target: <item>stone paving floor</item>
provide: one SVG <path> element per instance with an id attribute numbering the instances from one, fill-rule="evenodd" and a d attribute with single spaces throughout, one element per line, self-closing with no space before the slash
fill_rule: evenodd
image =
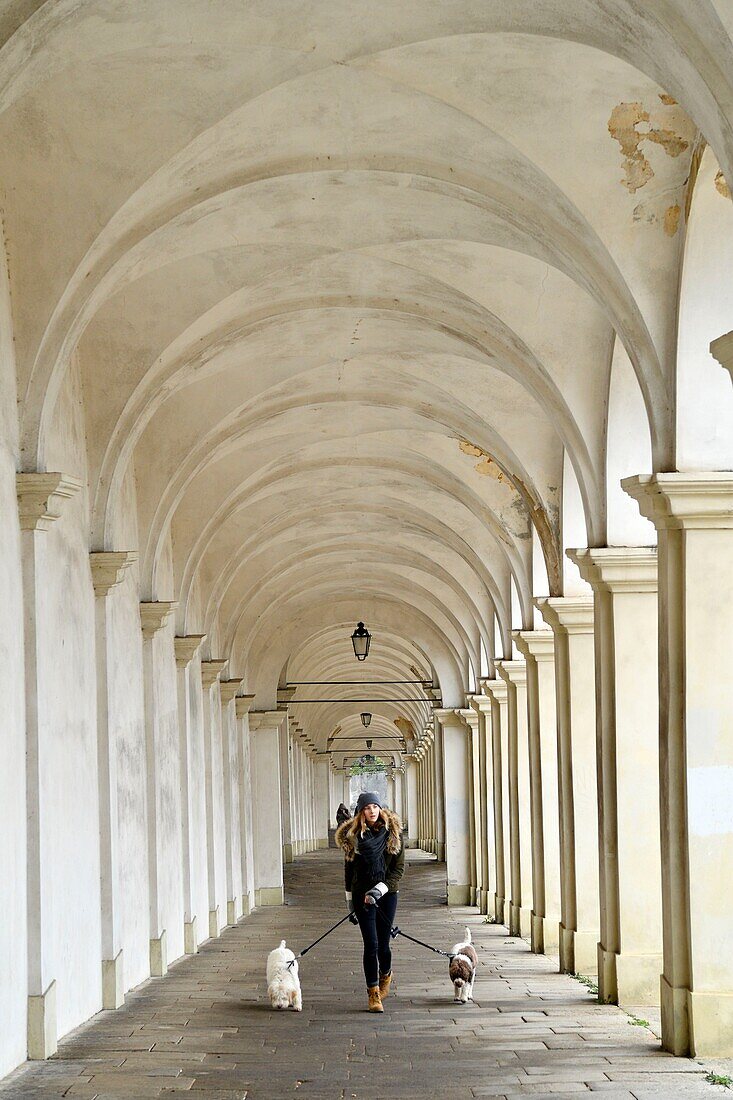
<path id="1" fill-rule="evenodd" d="M 616 1007 L 599 1005 L 578 981 L 556 973 L 551 960 L 531 955 L 525 942 L 509 937 L 502 926 L 486 924 L 473 910 L 446 909 L 444 867 L 434 862 L 409 862 L 397 920 L 406 931 L 448 950 L 469 922 L 481 963 L 472 1006 L 454 1005 L 445 960 L 400 938 L 394 945 L 397 991 L 381 1017 L 366 1013 L 358 931 L 347 922 L 301 961 L 304 1012 L 273 1012 L 265 996 L 264 967 L 268 951 L 284 937 L 297 950 L 308 944 L 343 912 L 342 864 L 336 851 L 309 854 L 287 869 L 286 907 L 260 910 L 191 957 L 174 964 L 166 978 L 150 981 L 129 996 L 121 1011 L 103 1013 L 64 1041 L 55 1059 L 21 1068 L 0 1087 L 0 1100 L 49 1100 L 61 1096 L 83 1100 L 109 1100 L 186 1097 L 190 1100 L 315 1100 L 405 1100 L 438 1097 L 448 1100 L 487 1097 L 572 1097 L 600 1092 L 606 1100 L 706 1096 L 728 1091 L 704 1082 L 705 1069 L 693 1061 L 665 1055 L 650 1030 L 631 1025 L 629 1016 Z"/>

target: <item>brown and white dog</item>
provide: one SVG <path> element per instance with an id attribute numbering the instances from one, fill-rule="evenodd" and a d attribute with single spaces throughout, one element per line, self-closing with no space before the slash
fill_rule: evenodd
<path id="1" fill-rule="evenodd" d="M 464 1004 L 473 999 L 473 985 L 478 961 L 476 952 L 472 944 L 470 928 L 465 927 L 465 941 L 454 945 L 449 966 L 449 974 L 454 986 L 454 1001 Z"/>

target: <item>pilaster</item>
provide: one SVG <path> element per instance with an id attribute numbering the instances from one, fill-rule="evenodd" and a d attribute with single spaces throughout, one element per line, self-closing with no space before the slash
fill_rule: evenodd
<path id="1" fill-rule="evenodd" d="M 45 582 L 47 569 L 44 533 L 60 518 L 65 502 L 76 496 L 82 487 L 82 482 L 73 476 L 60 473 L 25 473 L 15 475 L 21 538 L 22 572 L 24 607 L 24 661 L 25 669 L 27 853 L 28 957 L 28 1057 L 33 1060 L 49 1058 L 57 1050 L 56 961 L 54 956 L 53 913 L 52 836 L 53 825 L 42 792 L 47 785 L 48 747 L 55 734 L 53 706 L 44 689 L 46 667 L 54 660 L 44 636 L 38 590 Z"/>
<path id="2" fill-rule="evenodd" d="M 509 806 L 511 874 L 510 934 L 527 938 L 531 936 L 533 902 L 532 890 L 530 786 L 527 719 L 527 673 L 525 660 L 501 660 L 495 666 L 500 678 L 507 683 Z"/>
<path id="3" fill-rule="evenodd" d="M 491 741 L 491 701 L 487 696 L 473 695 L 469 701 L 478 718 L 479 766 L 478 794 L 480 806 L 479 858 L 480 862 L 478 907 L 483 914 L 488 914 L 490 910 L 490 894 L 493 908 L 493 898 L 491 887 L 492 862 L 495 857 L 494 814 L 493 807 L 493 779 Z"/>
<path id="4" fill-rule="evenodd" d="M 510 801 L 509 795 L 508 740 L 508 683 L 498 678 L 493 680 L 482 680 L 482 689 L 492 704 L 491 728 L 492 742 L 491 749 L 493 780 L 493 801 L 496 874 L 494 900 L 494 914 L 497 921 L 508 925 L 509 911 L 509 892 L 511 868 L 509 813 Z"/>
<path id="5" fill-rule="evenodd" d="M 177 691 L 179 734 L 179 755 L 181 794 L 181 822 L 182 880 L 184 907 L 184 950 L 186 954 L 195 954 L 198 950 L 198 933 L 192 893 L 192 871 L 194 858 L 193 841 L 191 830 L 192 804 L 191 764 L 192 712 L 191 692 L 195 689 L 191 679 L 190 666 L 205 639 L 205 633 L 174 637 L 174 654 L 177 672 Z"/>
<path id="6" fill-rule="evenodd" d="M 239 741 L 239 795 L 241 834 L 241 859 L 242 899 L 241 910 L 243 916 L 249 916 L 255 904 L 252 793 L 249 726 L 248 716 L 255 698 L 254 693 L 235 696 L 235 713 L 237 721 Z"/>
<path id="7" fill-rule="evenodd" d="M 228 659 L 216 658 L 201 661 L 201 676 L 204 695 L 203 706 L 203 721 L 205 768 L 206 838 L 207 846 L 207 872 L 209 913 L 208 918 L 208 936 L 213 939 L 219 936 L 221 929 L 220 905 L 218 899 L 221 882 L 216 835 L 216 801 L 223 798 L 223 743 L 221 725 L 221 702 L 220 691 L 216 690 L 229 665 Z"/>
<path id="8" fill-rule="evenodd" d="M 733 714 L 733 678 L 730 674 L 730 625 L 733 619 L 733 479 L 730 472 L 695 472 L 648 475 L 626 479 L 621 483 L 658 530 L 659 626 L 659 705 L 663 942 L 663 970 L 661 992 L 663 1046 L 674 1053 L 724 1057 L 733 1054 L 733 946 L 727 937 L 727 885 L 733 874 L 733 742 L 729 736 Z"/>
<path id="9" fill-rule="evenodd" d="M 276 711 L 249 711 L 249 726 L 251 737 L 252 783 L 257 796 L 253 798 L 255 887 L 255 900 L 257 906 L 283 904 L 283 863 L 281 837 L 281 806 L 279 752 L 279 733 L 282 723 L 287 721 L 287 713 Z"/>

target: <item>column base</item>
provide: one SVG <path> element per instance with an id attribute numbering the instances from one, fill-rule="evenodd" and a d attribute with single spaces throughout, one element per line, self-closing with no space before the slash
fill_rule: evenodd
<path id="1" fill-rule="evenodd" d="M 113 960 L 102 960 L 102 986 L 103 1010 L 113 1010 L 119 1008 L 124 1004 L 123 954 L 123 953 L 121 949 Z"/>
<path id="2" fill-rule="evenodd" d="M 253 908 L 253 901 L 250 893 L 242 894 L 242 915 L 245 917 L 249 916 Z"/>
<path id="3" fill-rule="evenodd" d="M 733 992 L 688 992 L 690 1034 L 690 1052 L 693 1057 L 726 1058 L 733 1056 Z"/>
<path id="4" fill-rule="evenodd" d="M 227 925 L 230 926 L 236 925 L 240 916 L 238 900 L 236 898 L 227 901 Z"/>
<path id="5" fill-rule="evenodd" d="M 317 843 L 317 850 L 328 849 L 329 845 L 328 836 L 318 838 Z"/>
<path id="6" fill-rule="evenodd" d="M 439 862 L 445 862 L 445 841 L 435 841 L 435 853 Z"/>
<path id="7" fill-rule="evenodd" d="M 188 955 L 192 955 L 198 953 L 198 941 L 196 919 L 195 916 L 188 922 L 184 922 L 184 952 Z"/>
<path id="8" fill-rule="evenodd" d="M 598 970 L 599 1000 L 603 1003 L 615 1003 L 632 1006 L 655 1005 L 659 1004 L 659 981 L 663 963 L 662 954 L 619 954 L 606 950 L 599 942 L 598 947 Z"/>
<path id="9" fill-rule="evenodd" d="M 489 893 L 485 890 L 479 890 L 479 899 L 478 903 L 480 912 L 485 915 L 488 915 L 490 911 L 489 902 Z"/>
<path id="10" fill-rule="evenodd" d="M 293 845 L 291 841 L 287 843 L 283 844 L 283 862 L 287 864 L 288 863 L 292 863 L 294 859 Z"/>
<path id="11" fill-rule="evenodd" d="M 209 927 L 209 938 L 215 938 L 219 937 L 221 929 L 219 915 L 219 908 L 218 906 L 209 911 L 209 919 L 208 923 Z"/>
<path id="12" fill-rule="evenodd" d="M 447 903 L 449 907 L 458 906 L 468 906 L 472 904 L 471 899 L 471 887 L 467 884 L 448 884 L 447 889 Z"/>
<path id="13" fill-rule="evenodd" d="M 559 952 L 559 968 L 561 973 L 565 973 L 572 974 L 576 973 L 574 947 L 574 931 L 566 928 L 561 921 L 558 926 L 559 936 L 558 948 Z"/>
<path id="14" fill-rule="evenodd" d="M 504 897 L 494 893 L 494 914 L 496 922 L 499 923 L 504 924 L 504 916 L 506 903 Z"/>
<path id="15" fill-rule="evenodd" d="M 28 1059 L 33 1060 L 43 1060 L 49 1058 L 57 1052 L 57 1045 L 56 982 L 52 981 L 44 994 L 28 996 Z"/>
<path id="16" fill-rule="evenodd" d="M 532 919 L 531 910 L 510 903 L 510 935 L 528 939 L 531 933 Z"/>
<path id="17" fill-rule="evenodd" d="M 150 943 L 150 969 L 151 977 L 163 977 L 167 972 L 167 955 L 166 932 L 164 929 L 158 938 L 151 938 Z"/>
<path id="18" fill-rule="evenodd" d="M 545 954 L 544 932 L 545 918 L 537 915 L 533 912 L 531 916 L 531 935 L 530 939 L 531 951 L 534 953 Z"/>
<path id="19" fill-rule="evenodd" d="M 598 975 L 598 931 L 573 931 L 574 945 L 573 949 L 574 955 L 575 973 L 591 976 Z"/>
<path id="20" fill-rule="evenodd" d="M 258 888 L 255 893 L 256 906 L 269 906 L 282 905 L 284 901 L 284 895 L 283 886 L 277 887 L 268 887 Z"/>
<path id="21" fill-rule="evenodd" d="M 692 1049 L 689 992 L 686 987 L 673 987 L 662 973 L 660 979 L 660 996 L 662 1031 L 662 1048 L 674 1054 L 681 1056 L 689 1055 Z"/>

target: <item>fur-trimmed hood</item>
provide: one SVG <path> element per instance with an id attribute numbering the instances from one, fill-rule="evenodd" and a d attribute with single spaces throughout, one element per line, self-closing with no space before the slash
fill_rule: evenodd
<path id="1" fill-rule="evenodd" d="M 338 846 L 344 851 L 346 860 L 354 860 L 358 839 L 356 817 L 345 822 L 336 830 L 335 839 Z M 402 847 L 402 824 L 398 815 L 382 806 L 380 813 L 384 820 L 388 833 L 387 846 L 387 852 L 392 855 L 397 855 Z"/>

